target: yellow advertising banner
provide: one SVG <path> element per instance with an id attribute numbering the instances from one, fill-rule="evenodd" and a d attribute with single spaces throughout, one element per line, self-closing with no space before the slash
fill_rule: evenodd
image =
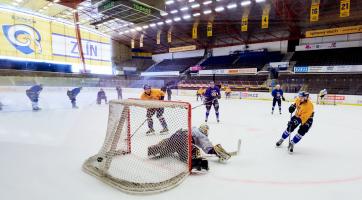
<path id="1" fill-rule="evenodd" d="M 269 6 L 265 6 L 263 9 L 262 22 L 262 29 L 267 29 L 269 26 L 269 14 L 270 8 Z"/>
<path id="2" fill-rule="evenodd" d="M 13 57 L 23 59 L 31 59 L 35 61 L 49 61 L 61 63 L 81 64 L 80 59 L 77 39 L 76 38 L 75 29 L 74 25 L 65 24 L 61 22 L 16 11 L 4 9 L 0 9 L 0 56 Z M 100 66 L 111 66 L 111 51 L 110 38 L 85 30 L 81 29 L 82 44 L 84 56 L 87 65 Z"/>
<path id="3" fill-rule="evenodd" d="M 212 37 L 213 33 L 212 30 L 213 32 L 212 28 L 213 30 L 213 23 L 212 22 L 208 22 L 207 27 L 207 37 Z"/>
<path id="4" fill-rule="evenodd" d="M 131 39 L 131 48 L 134 49 L 135 47 L 135 40 L 133 39 Z"/>
<path id="5" fill-rule="evenodd" d="M 140 39 L 140 48 L 144 47 L 143 46 L 143 44 L 144 34 L 141 34 Z"/>
<path id="6" fill-rule="evenodd" d="M 177 52 L 186 51 L 196 50 L 196 45 L 191 45 L 189 46 L 185 46 L 177 47 L 169 48 L 169 53 Z"/>
<path id="7" fill-rule="evenodd" d="M 341 0 L 340 3 L 340 17 L 349 17 L 350 15 L 350 0 Z"/>
<path id="8" fill-rule="evenodd" d="M 243 18 L 242 16 L 241 25 L 241 31 L 244 32 L 248 31 L 248 16 L 244 16 Z"/>
<path id="9" fill-rule="evenodd" d="M 197 39 L 198 37 L 198 22 L 195 22 L 192 29 L 192 39 Z"/>
<path id="10" fill-rule="evenodd" d="M 158 30 L 157 35 L 157 39 L 156 43 L 159 45 L 161 42 L 161 30 Z"/>
<path id="11" fill-rule="evenodd" d="M 319 20 L 319 3 L 317 4 L 313 4 L 311 5 L 310 14 L 310 22 L 315 22 Z"/>
<path id="12" fill-rule="evenodd" d="M 167 35 L 167 39 L 168 43 L 171 43 L 172 41 L 172 31 L 173 30 L 169 29 Z"/>
<path id="13" fill-rule="evenodd" d="M 305 36 L 309 38 L 312 37 L 319 37 L 328 36 L 345 34 L 360 33 L 362 32 L 362 25 L 358 25 L 356 26 L 352 26 L 337 28 L 326 29 L 316 30 L 306 31 Z"/>

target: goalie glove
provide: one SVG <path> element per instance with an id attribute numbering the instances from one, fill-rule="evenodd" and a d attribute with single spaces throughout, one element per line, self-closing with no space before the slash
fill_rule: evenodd
<path id="1" fill-rule="evenodd" d="M 218 144 L 214 146 L 214 150 L 216 154 L 220 159 L 222 161 L 230 159 L 231 155 L 219 144 Z"/>

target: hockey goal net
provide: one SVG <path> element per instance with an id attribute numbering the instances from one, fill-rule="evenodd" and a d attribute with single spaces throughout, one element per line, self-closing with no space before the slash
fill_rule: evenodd
<path id="1" fill-rule="evenodd" d="M 329 94 L 325 95 L 322 99 L 318 94 L 318 99 L 317 104 L 324 105 L 335 105 L 339 102 L 341 102 L 345 99 L 343 98 L 345 97 L 333 94 Z"/>
<path id="2" fill-rule="evenodd" d="M 173 188 L 183 181 L 189 174 L 191 170 L 191 107 L 189 103 L 182 102 L 160 101 L 148 101 L 132 99 L 127 100 L 111 101 L 109 107 L 108 125 L 105 139 L 99 153 L 87 159 L 83 165 L 84 171 L 121 190 L 130 193 L 152 193 L 164 191 Z M 163 149 L 164 156 L 150 156 L 149 148 L 153 145 L 161 144 L 169 138 L 181 128 L 186 137 L 179 138 L 172 144 L 174 148 Z M 152 135 L 146 133 L 152 125 L 155 131 Z M 165 123 L 168 131 L 161 134 L 159 131 L 164 129 Z"/>

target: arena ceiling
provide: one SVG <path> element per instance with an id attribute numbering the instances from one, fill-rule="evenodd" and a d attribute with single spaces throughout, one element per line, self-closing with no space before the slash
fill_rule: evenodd
<path id="1" fill-rule="evenodd" d="M 168 52 L 169 47 L 175 47 L 191 45 L 196 45 L 198 49 L 257 43 L 284 40 L 290 40 L 302 38 L 306 30 L 338 27 L 362 24 L 362 0 L 350 0 L 350 17 L 339 18 L 340 0 L 320 0 L 319 22 L 310 22 L 310 8 L 313 0 L 250 0 L 250 4 L 244 3 L 249 0 L 166 0 L 166 4 L 161 0 L 138 0 L 151 5 L 153 10 L 149 12 L 148 16 L 133 9 L 124 2 L 138 1 L 136 0 L 113 0 L 113 6 L 106 6 L 99 12 L 98 7 L 112 0 L 57 0 L 53 1 L 39 0 L 0 0 L 0 3 L 20 7 L 55 17 L 64 18 L 73 22 L 72 12 L 77 9 L 80 16 L 80 24 L 94 28 L 104 33 L 111 35 L 113 39 L 130 46 L 132 38 L 136 42 L 135 48 L 139 46 L 140 35 L 144 34 L 143 41 L 144 45 L 142 49 L 148 52 L 157 53 Z M 261 29 L 262 14 L 266 5 L 270 5 L 269 18 L 269 28 Z M 248 12 L 248 29 L 245 33 L 241 31 L 241 18 Z M 192 39 L 192 28 L 196 20 L 198 23 L 198 39 Z M 206 30 L 209 21 L 213 21 L 213 37 L 207 37 Z M 161 44 L 156 44 L 157 33 L 160 29 L 161 33 Z M 167 33 L 171 29 L 172 43 L 167 42 Z M 161 10 L 166 12 L 159 12 Z"/>

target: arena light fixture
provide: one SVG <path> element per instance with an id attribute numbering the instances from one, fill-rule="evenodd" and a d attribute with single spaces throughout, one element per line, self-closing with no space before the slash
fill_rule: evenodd
<path id="1" fill-rule="evenodd" d="M 195 1 L 196 0 L 190 0 L 187 2 L 191 3 Z"/>
<path id="2" fill-rule="evenodd" d="M 237 7 L 237 4 L 235 3 L 234 3 L 227 5 L 228 10 L 229 9 L 232 9 Z"/>
<path id="3" fill-rule="evenodd" d="M 60 2 L 60 0 L 55 0 L 52 2 L 56 3 Z"/>
<path id="4" fill-rule="evenodd" d="M 192 3 L 191 8 L 196 8 L 200 7 L 200 4 L 196 3 L 197 4 L 193 4 Z"/>
<path id="5" fill-rule="evenodd" d="M 157 25 L 161 26 L 162 25 L 165 23 L 161 21 L 162 22 L 158 22 Z"/>
<path id="6" fill-rule="evenodd" d="M 160 14 L 162 16 L 167 16 L 169 14 L 167 12 L 161 11 Z"/>
<path id="7" fill-rule="evenodd" d="M 182 19 L 179 17 L 175 17 L 173 20 L 176 22 L 180 21 Z"/>
<path id="8" fill-rule="evenodd" d="M 180 10 L 182 11 L 186 11 L 190 9 L 186 6 L 184 8 L 183 6 Z"/>
<path id="9" fill-rule="evenodd" d="M 129 33 L 131 31 L 127 30 L 123 33 Z"/>
<path id="10" fill-rule="evenodd" d="M 147 25 L 142 26 L 143 29 L 148 29 L 150 27 Z"/>
<path id="11" fill-rule="evenodd" d="M 225 10 L 226 9 L 222 6 L 218 6 L 220 7 L 216 7 L 215 10 L 217 12 L 221 12 Z"/>
<path id="12" fill-rule="evenodd" d="M 203 5 L 208 5 L 212 3 L 212 1 L 210 0 L 203 2 Z"/>
<path id="13" fill-rule="evenodd" d="M 156 25 L 155 23 L 152 23 L 148 26 L 153 27 L 157 26 Z"/>
<path id="14" fill-rule="evenodd" d="M 137 30 L 135 29 L 130 29 L 130 32 L 135 32 Z"/>
<path id="15" fill-rule="evenodd" d="M 164 3 L 167 5 L 170 5 L 174 3 L 174 0 L 168 0 Z"/>
<path id="16" fill-rule="evenodd" d="M 207 15 L 211 13 L 213 11 L 209 10 L 206 10 L 202 13 L 206 15 Z"/>
<path id="17" fill-rule="evenodd" d="M 171 14 L 175 14 L 178 13 L 178 10 L 175 9 L 175 10 L 170 11 Z"/>
<path id="18" fill-rule="evenodd" d="M 142 29 L 142 27 L 137 27 L 135 28 L 137 31 L 141 31 Z"/>
<path id="19" fill-rule="evenodd" d="M 195 17 L 200 16 L 200 13 L 194 13 L 193 16 Z"/>
<path id="20" fill-rule="evenodd" d="M 167 19 L 165 22 L 168 24 L 172 23 L 172 19 Z"/>
<path id="21" fill-rule="evenodd" d="M 183 19 L 187 20 L 185 19 L 190 19 L 191 17 L 191 15 L 185 15 L 184 14 Z"/>
<path id="22" fill-rule="evenodd" d="M 247 6 L 251 4 L 251 1 L 249 0 L 245 1 L 242 1 L 241 4 L 242 8 L 243 7 Z"/>
<path id="23" fill-rule="evenodd" d="M 256 0 L 256 3 L 260 3 L 265 2 L 265 0 Z"/>
<path id="24" fill-rule="evenodd" d="M 123 35 L 125 33 L 123 32 L 119 32 L 119 35 Z"/>

